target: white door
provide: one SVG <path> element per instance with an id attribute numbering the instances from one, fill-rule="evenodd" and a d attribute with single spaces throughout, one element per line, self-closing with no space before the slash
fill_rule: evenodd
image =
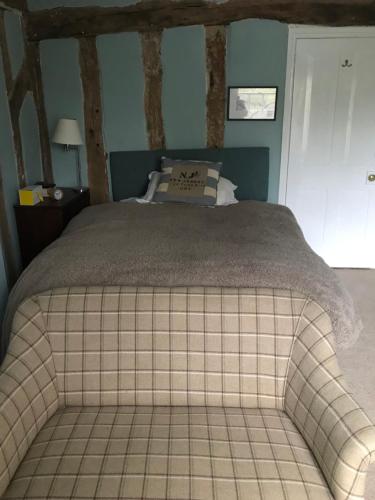
<path id="1" fill-rule="evenodd" d="M 287 170 L 285 202 L 295 214 L 310 245 L 331 267 L 375 267 L 375 181 L 371 182 L 375 173 L 375 37 L 351 38 L 297 38 L 295 46 L 294 73 L 291 104 L 290 132 L 286 165 Z"/>

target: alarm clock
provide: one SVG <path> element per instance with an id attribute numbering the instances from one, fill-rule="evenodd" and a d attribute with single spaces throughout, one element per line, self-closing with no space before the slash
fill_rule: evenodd
<path id="1" fill-rule="evenodd" d="M 55 200 L 59 201 L 63 198 L 64 194 L 62 190 L 60 189 L 55 189 L 53 195 L 53 196 Z"/>

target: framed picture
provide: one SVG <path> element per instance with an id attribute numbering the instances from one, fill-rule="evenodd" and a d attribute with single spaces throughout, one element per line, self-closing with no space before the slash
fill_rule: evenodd
<path id="1" fill-rule="evenodd" d="M 227 120 L 256 120 L 260 121 L 267 120 L 276 120 L 276 114 L 278 87 L 228 87 L 228 111 Z"/>

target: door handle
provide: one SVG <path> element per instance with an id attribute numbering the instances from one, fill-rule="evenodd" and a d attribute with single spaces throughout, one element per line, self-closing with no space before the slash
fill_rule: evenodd
<path id="1" fill-rule="evenodd" d="M 369 174 L 368 177 L 368 181 L 371 182 L 375 182 L 375 174 Z"/>

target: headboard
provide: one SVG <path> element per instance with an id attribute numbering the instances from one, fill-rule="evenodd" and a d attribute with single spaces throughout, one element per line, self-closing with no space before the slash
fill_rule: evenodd
<path id="1" fill-rule="evenodd" d="M 267 201 L 268 191 L 269 165 L 269 149 L 262 147 L 249 147 L 244 148 L 203 149 L 177 150 L 134 151 L 124 152 L 114 152 L 110 154 L 110 166 L 113 197 L 114 201 L 132 197 L 141 197 L 145 193 L 148 183 L 148 174 L 153 170 L 160 170 L 160 160 L 162 156 L 177 159 L 212 161 L 223 161 L 222 175 L 232 181 L 238 188 L 235 193 L 238 200 L 252 200 Z"/>

